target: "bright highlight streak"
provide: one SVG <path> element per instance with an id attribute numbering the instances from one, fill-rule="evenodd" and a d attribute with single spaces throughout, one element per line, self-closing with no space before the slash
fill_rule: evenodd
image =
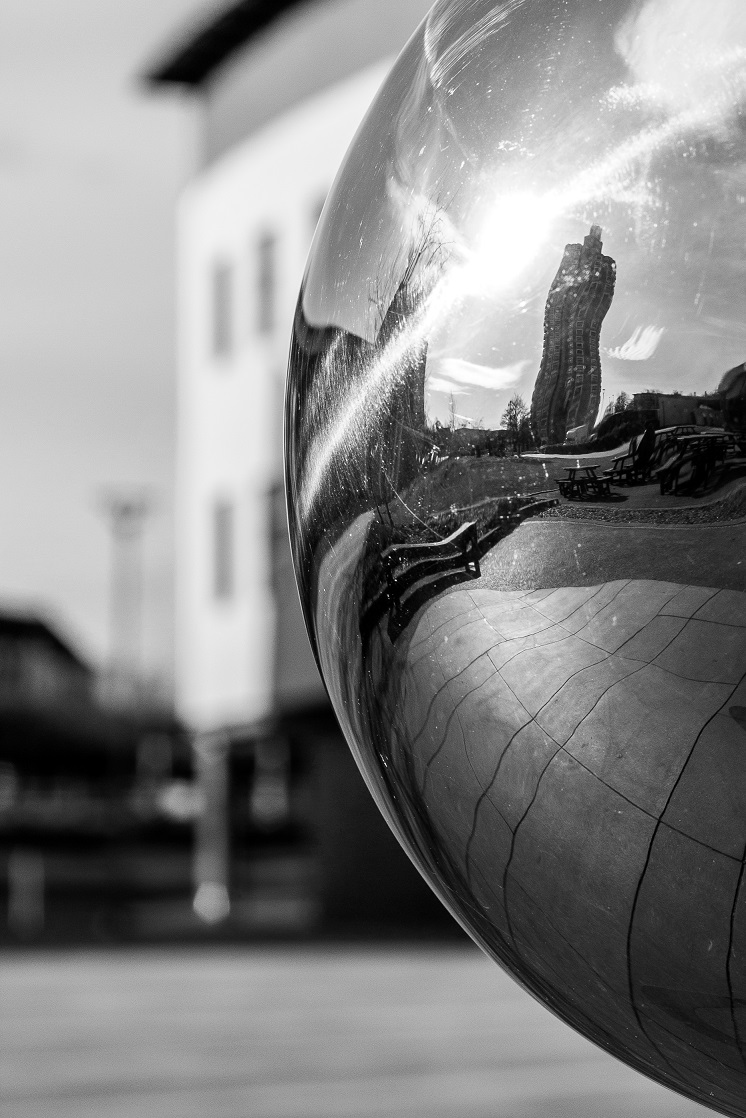
<path id="1" fill-rule="evenodd" d="M 389 394 L 403 374 L 402 367 L 411 351 L 423 343 L 444 312 L 443 300 L 437 296 L 444 286 L 441 282 L 425 302 L 421 310 L 398 331 L 370 365 L 364 383 L 355 389 L 349 391 L 341 410 L 336 413 L 333 424 L 324 428 L 312 443 L 309 452 L 309 467 L 303 478 L 301 492 L 301 514 L 307 518 L 331 462 L 337 453 L 344 450 L 350 455 L 354 453 L 357 436 L 375 423 L 380 410 L 386 408 Z"/>

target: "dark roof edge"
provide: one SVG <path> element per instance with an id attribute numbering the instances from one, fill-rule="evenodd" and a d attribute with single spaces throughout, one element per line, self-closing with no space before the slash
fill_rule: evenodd
<path id="1" fill-rule="evenodd" d="M 70 661 L 74 662 L 89 674 L 93 675 L 93 669 L 84 657 L 80 654 L 67 637 L 61 636 L 56 622 L 52 619 L 33 613 L 0 609 L 0 637 L 18 637 L 22 635 L 39 638 L 52 645 Z"/>
<path id="2" fill-rule="evenodd" d="M 184 36 L 180 42 L 143 73 L 143 81 L 151 86 L 167 84 L 198 87 L 231 55 L 256 35 L 263 31 L 289 10 L 299 6 L 308 0 L 239 0 L 216 16 Z"/>

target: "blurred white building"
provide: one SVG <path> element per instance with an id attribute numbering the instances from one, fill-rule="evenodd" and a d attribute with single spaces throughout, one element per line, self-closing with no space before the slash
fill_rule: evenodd
<path id="1" fill-rule="evenodd" d="M 328 918 L 431 920 L 441 911 L 382 823 L 342 741 L 310 651 L 292 572 L 284 506 L 282 451 L 282 401 L 292 322 L 307 254 L 322 205 L 349 143 L 391 63 L 429 9 L 427 0 L 241 0 L 216 14 L 180 41 L 147 75 L 151 85 L 181 88 L 199 97 L 203 113 L 201 164 L 180 201 L 178 217 L 178 398 L 176 692 L 178 713 L 194 731 L 207 805 L 197 842 L 197 911 L 214 920 L 241 906 L 241 874 L 236 872 L 236 835 L 252 811 L 258 827 L 283 809 L 280 768 L 292 770 L 307 768 L 323 909 Z M 246 904 L 256 902 L 256 888 L 245 887 Z M 256 851 L 255 838 L 244 849 Z"/>
<path id="2" fill-rule="evenodd" d="M 429 7 L 428 0 L 244 0 L 220 11 L 181 42 L 148 74 L 152 83 L 181 86 L 199 95 L 203 108 L 202 165 L 182 197 L 178 217 L 178 315 L 179 329 L 176 683 L 178 712 L 198 731 L 248 728 L 279 710 L 300 709 L 324 702 L 324 694 L 305 636 L 291 576 L 282 509 L 282 399 L 292 319 L 306 258 L 324 199 L 348 145 L 390 64 Z"/>

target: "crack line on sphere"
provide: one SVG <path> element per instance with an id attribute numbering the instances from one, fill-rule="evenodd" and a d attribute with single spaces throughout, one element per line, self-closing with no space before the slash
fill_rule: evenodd
<path id="1" fill-rule="evenodd" d="M 648 870 L 653 849 L 665 814 L 670 804 L 697 745 L 704 731 L 721 711 L 746 678 L 746 671 L 738 683 L 732 687 L 728 696 L 717 710 L 708 718 L 700 729 L 678 774 L 670 790 L 665 804 L 657 821 L 651 836 L 646 857 L 636 888 L 630 913 L 627 935 L 627 971 L 630 1003 L 640 1028 L 664 1061 L 675 1071 L 672 1064 L 649 1034 L 643 1022 L 642 1014 L 636 1002 L 632 969 L 632 940 L 634 923 L 644 880 Z"/>

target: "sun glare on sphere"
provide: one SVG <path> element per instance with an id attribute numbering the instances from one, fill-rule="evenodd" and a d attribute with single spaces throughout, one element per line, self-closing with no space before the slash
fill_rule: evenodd
<path id="1" fill-rule="evenodd" d="M 465 268 L 464 280 L 470 291 L 476 294 L 495 295 L 509 287 L 532 261 L 546 239 L 556 212 L 548 199 L 528 193 L 501 195 L 492 203 L 476 233 L 472 251 Z"/>

